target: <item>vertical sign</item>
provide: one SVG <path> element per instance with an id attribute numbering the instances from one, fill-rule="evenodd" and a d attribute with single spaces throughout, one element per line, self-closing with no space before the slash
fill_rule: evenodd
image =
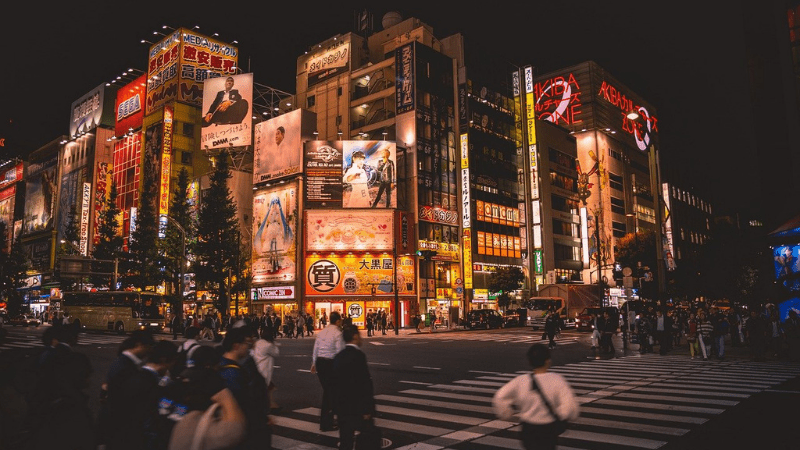
<path id="1" fill-rule="evenodd" d="M 669 189 L 669 185 L 666 183 L 662 183 L 662 197 L 664 201 L 664 207 L 666 208 L 665 215 L 666 219 L 664 221 L 664 256 L 667 270 L 672 271 L 676 269 L 676 266 L 674 258 L 674 245 L 672 229 L 671 210 L 671 199 Z"/>
<path id="2" fill-rule="evenodd" d="M 534 259 L 534 266 L 535 274 L 538 275 L 542 275 L 543 273 L 543 259 L 542 250 L 534 250 L 533 253 Z"/>
<path id="3" fill-rule="evenodd" d="M 471 229 L 465 229 L 462 236 L 463 252 L 464 281 L 464 289 L 472 289 L 473 285 L 473 276 L 471 252 Z"/>
<path id="4" fill-rule="evenodd" d="M 81 213 L 80 232 L 80 253 L 86 257 L 88 254 L 88 242 L 89 226 L 91 191 L 91 183 L 85 182 L 84 181 L 82 195 Z"/>
<path id="5" fill-rule="evenodd" d="M 585 206 L 580 208 L 581 234 L 582 260 L 584 270 L 589 268 L 589 247 L 588 228 L 588 224 L 587 209 Z"/>
<path id="6" fill-rule="evenodd" d="M 470 228 L 471 216 L 470 182 L 468 153 L 469 149 L 468 142 L 468 133 L 463 133 L 460 138 L 461 158 L 462 192 L 462 224 L 463 228 Z"/>
<path id="7" fill-rule="evenodd" d="M 159 207 L 159 238 L 164 238 L 168 212 L 169 210 L 171 158 L 171 146 L 173 134 L 173 112 L 171 107 L 165 105 L 164 110 L 163 145 L 161 161 L 160 184 Z"/>
<path id="8" fill-rule="evenodd" d="M 395 63 L 397 75 L 396 94 L 396 109 L 397 115 L 415 109 L 415 82 L 414 78 L 415 74 L 414 47 L 414 42 L 412 42 L 396 50 L 396 59 Z"/>

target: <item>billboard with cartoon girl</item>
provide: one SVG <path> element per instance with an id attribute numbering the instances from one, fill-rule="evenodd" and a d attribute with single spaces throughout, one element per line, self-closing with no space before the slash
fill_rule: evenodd
<path id="1" fill-rule="evenodd" d="M 258 285 L 274 282 L 290 282 L 296 280 L 297 206 L 297 183 L 290 183 L 260 189 L 254 193 L 253 206 L 253 284 Z"/>

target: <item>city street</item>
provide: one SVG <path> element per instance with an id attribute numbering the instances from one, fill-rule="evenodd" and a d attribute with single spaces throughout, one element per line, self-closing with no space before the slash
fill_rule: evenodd
<path id="1" fill-rule="evenodd" d="M 685 345 L 664 356 L 656 354 L 639 355 L 636 344 L 624 352 L 618 339 L 616 357 L 595 355 L 589 346 L 590 334 L 564 330 L 553 353 L 553 369 L 568 379 L 581 403 L 581 415 L 560 438 L 559 449 L 642 449 L 793 448 L 796 442 L 789 434 L 800 393 L 800 365 L 772 359 L 762 363 L 750 363 L 746 348 L 728 348 L 725 361 L 690 360 Z M 402 329 L 400 335 L 367 337 L 364 347 L 374 382 L 378 413 L 377 424 L 384 432 L 384 448 L 401 449 L 519 449 L 518 424 L 496 420 L 491 408 L 491 397 L 498 387 L 527 368 L 524 353 L 532 343 L 541 341 L 541 334 L 526 328 L 512 328 L 503 330 L 420 333 Z M 314 337 L 294 339 L 277 338 L 281 351 L 275 371 L 276 399 L 283 409 L 275 417 L 273 447 L 280 449 L 332 449 L 337 447 L 338 432 L 319 432 L 318 419 L 321 389 L 316 377 L 309 372 Z M 123 337 L 111 334 L 83 333 L 76 350 L 90 355 L 95 370 L 90 391 L 93 408 L 96 412 L 98 386 Z M 29 351 L 38 347 L 44 327 L 34 328 L 9 328 L 9 339 L 0 346 L 0 352 Z"/>

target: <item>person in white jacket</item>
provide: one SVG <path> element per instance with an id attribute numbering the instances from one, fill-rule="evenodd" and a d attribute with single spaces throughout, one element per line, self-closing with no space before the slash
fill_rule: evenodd
<path id="1" fill-rule="evenodd" d="M 545 344 L 536 343 L 527 351 L 527 358 L 534 371 L 516 377 L 500 388 L 493 397 L 493 406 L 496 416 L 503 420 L 510 420 L 516 417 L 522 424 L 521 442 L 526 450 L 555 450 L 559 434 L 557 422 L 574 420 L 579 414 L 579 406 L 571 387 L 562 375 L 548 372 L 551 362 L 550 350 Z M 546 399 L 558 417 L 554 417 L 550 407 L 543 401 L 542 394 Z"/>
<path id="2" fill-rule="evenodd" d="M 274 394 L 275 386 L 272 380 L 275 362 L 275 358 L 279 356 L 279 349 L 270 332 L 264 327 L 261 332 L 261 338 L 257 340 L 251 350 L 251 354 L 260 374 L 264 379 L 267 385 L 270 398 L 270 408 L 273 412 L 277 411 L 279 407 L 274 398 Z"/>

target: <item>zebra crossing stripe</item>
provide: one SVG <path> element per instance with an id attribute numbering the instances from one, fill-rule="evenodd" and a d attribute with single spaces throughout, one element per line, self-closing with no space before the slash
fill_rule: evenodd
<path id="1" fill-rule="evenodd" d="M 425 425 L 402 422 L 379 418 L 375 418 L 375 423 L 378 427 L 406 432 L 412 429 L 415 434 L 431 436 L 439 436 L 457 431 L 450 429 Z M 319 418 L 320 408 L 305 408 L 298 410 L 293 411 L 302 414 L 309 414 Z M 318 434 L 334 433 L 338 437 L 338 431 L 333 432 L 322 432 Z M 318 424 L 314 423 L 313 426 L 318 428 Z M 419 416 L 419 411 L 414 415 Z"/>
<path id="2" fill-rule="evenodd" d="M 730 406 L 734 406 L 739 403 L 738 401 L 718 400 L 714 399 L 696 398 L 686 398 L 671 396 L 653 395 L 647 394 L 625 393 L 620 393 L 615 396 L 621 398 L 633 398 L 654 401 L 666 401 L 680 403 L 695 403 L 711 405 Z"/>
<path id="3" fill-rule="evenodd" d="M 478 402 L 491 403 L 493 397 L 468 395 L 435 391 L 431 391 L 411 389 L 399 392 L 403 394 L 438 397 L 441 397 L 454 400 L 462 400 Z"/>
<path id="4" fill-rule="evenodd" d="M 636 401 L 629 401 L 604 398 L 605 399 L 599 399 L 591 403 L 606 405 L 639 408 L 643 408 L 653 410 L 659 410 L 694 413 L 707 414 L 720 414 L 725 411 L 724 409 L 689 406 L 677 405 L 658 403 L 644 403 Z"/>
<path id="5" fill-rule="evenodd" d="M 625 422 L 614 420 L 609 420 L 581 417 L 579 417 L 569 423 L 601 427 L 605 429 L 617 429 L 638 431 L 650 433 L 677 436 L 682 436 L 691 430 L 680 428 L 643 424 L 634 422 Z"/>
<path id="6" fill-rule="evenodd" d="M 426 399 L 420 399 L 413 397 L 407 397 L 392 395 L 376 395 L 375 398 L 377 400 L 398 403 L 407 403 L 424 406 L 458 410 L 461 411 L 467 411 L 485 414 L 489 414 L 494 415 L 493 407 L 441 401 Z M 419 411 L 416 411 L 416 415 L 419 415 Z"/>
<path id="7" fill-rule="evenodd" d="M 580 410 L 581 414 L 592 414 L 623 417 L 650 420 L 654 420 L 664 422 L 672 422 L 694 424 L 701 424 L 707 422 L 708 419 L 699 417 L 673 415 L 667 414 L 650 413 L 639 411 L 622 410 L 606 408 L 597 408 L 590 406 L 585 406 L 581 405 Z"/>
<path id="8" fill-rule="evenodd" d="M 488 419 L 442 413 L 437 412 L 429 415 L 428 418 L 436 421 L 457 423 L 455 424 L 477 425 L 486 422 Z M 376 408 L 377 412 L 406 416 L 419 417 L 420 411 L 417 409 L 406 408 L 382 405 L 377 405 Z"/>
<path id="9" fill-rule="evenodd" d="M 272 447 L 279 450 L 336 450 L 336 447 L 329 447 L 300 441 L 288 438 L 273 434 L 271 440 Z"/>
<path id="10" fill-rule="evenodd" d="M 648 449 L 657 449 L 668 443 L 664 441 L 635 437 L 600 433 L 568 429 L 564 433 L 560 435 L 561 438 L 582 440 L 584 441 L 606 443 Z"/>
<path id="11" fill-rule="evenodd" d="M 674 389 L 655 388 L 647 387 L 640 387 L 635 389 L 638 392 L 644 392 L 663 393 L 670 394 L 689 395 L 704 396 L 719 397 L 742 398 L 749 398 L 750 394 L 742 394 L 726 392 L 711 392 L 707 390 L 701 390 L 703 391 L 696 390 Z"/>

